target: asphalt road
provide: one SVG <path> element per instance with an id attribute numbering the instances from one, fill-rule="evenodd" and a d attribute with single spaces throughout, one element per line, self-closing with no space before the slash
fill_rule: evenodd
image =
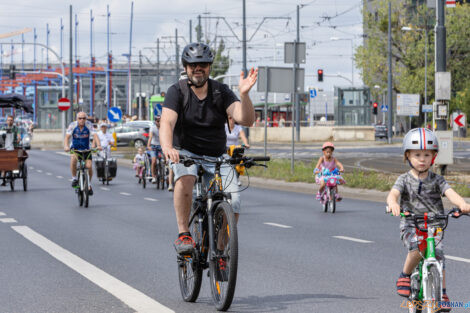
<path id="1" fill-rule="evenodd" d="M 104 188 L 94 180 L 95 195 L 91 199 L 89 208 L 79 207 L 69 180 L 68 157 L 54 152 L 33 150 L 28 161 L 30 190 L 10 192 L 5 186 L 0 189 L 0 312 L 167 312 L 214 312 L 206 277 L 197 303 L 184 303 L 180 295 L 175 252 L 172 245 L 177 233 L 171 193 L 150 188 L 143 190 L 137 183 L 130 169 L 119 167 L 117 179 Z M 398 219 L 384 214 L 384 203 L 346 199 L 338 205 L 337 214 L 324 214 L 312 195 L 254 188 L 250 188 L 242 194 L 242 214 L 239 224 L 239 268 L 236 294 L 231 308 L 232 312 L 302 312 L 349 313 L 406 312 L 400 306 L 403 299 L 396 295 L 394 285 L 407 253 L 399 240 Z M 455 301 L 469 302 L 470 258 L 468 239 L 470 218 L 452 219 L 446 235 L 446 254 L 464 259 L 447 261 L 448 295 Z M 453 312 L 469 312 L 464 309 L 454 309 Z M 358 239 L 370 242 L 351 241 Z"/>

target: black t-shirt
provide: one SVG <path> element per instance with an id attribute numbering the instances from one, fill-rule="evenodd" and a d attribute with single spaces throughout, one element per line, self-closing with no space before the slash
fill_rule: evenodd
<path id="1" fill-rule="evenodd" d="M 225 125 L 227 118 L 226 109 L 233 103 L 239 100 L 232 90 L 225 84 L 219 84 L 219 90 L 221 94 L 219 105 L 212 101 L 212 82 L 209 85 L 207 98 L 199 100 L 190 87 L 189 90 L 189 101 L 183 112 L 184 102 L 184 97 L 181 91 L 178 83 L 169 87 L 165 97 L 163 107 L 170 109 L 178 113 L 178 120 L 175 127 L 173 143 L 175 147 L 184 149 L 196 154 L 219 157 L 226 151 L 226 140 Z"/>

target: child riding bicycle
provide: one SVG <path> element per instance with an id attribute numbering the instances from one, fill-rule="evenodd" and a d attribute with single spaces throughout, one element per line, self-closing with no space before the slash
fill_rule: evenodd
<path id="1" fill-rule="evenodd" d="M 416 128 L 409 131 L 403 139 L 404 162 L 408 162 L 412 170 L 398 177 L 387 198 L 387 204 L 394 216 L 399 216 L 402 208 L 406 208 L 411 212 L 417 214 L 423 214 L 427 212 L 432 212 L 438 214 L 444 214 L 444 209 L 442 199 L 444 195 L 464 213 L 470 213 L 470 205 L 450 187 L 443 177 L 430 171 L 439 150 L 437 138 L 431 130 L 420 128 Z M 410 277 L 413 270 L 419 263 L 422 257 L 419 247 L 420 241 L 415 226 L 412 222 L 402 218 L 400 224 L 401 239 L 409 251 L 402 271 L 396 283 L 397 292 L 400 296 L 409 297 L 411 292 Z M 450 312 L 450 305 L 446 290 L 444 269 L 443 274 L 441 312 Z M 443 235 L 441 231 L 436 234 L 436 258 L 444 265 L 443 245 L 441 241 Z"/>
<path id="2" fill-rule="evenodd" d="M 317 200 L 321 200 L 321 196 L 325 188 L 326 184 L 326 180 L 328 176 L 333 175 L 339 176 L 339 173 L 344 171 L 343 165 L 333 156 L 333 152 L 335 148 L 332 142 L 325 142 L 322 147 L 323 155 L 318 161 L 316 165 L 314 170 L 314 174 L 318 174 L 316 178 L 316 183 L 320 185 L 320 187 L 316 197 Z M 337 201 L 341 201 L 341 197 L 338 193 L 338 187 L 336 186 L 336 190 L 335 196 Z M 343 184 L 345 183 L 343 177 L 339 177 L 339 182 Z"/>
<path id="3" fill-rule="evenodd" d="M 145 152 L 143 147 L 139 147 L 138 149 L 138 153 L 135 156 L 133 160 L 133 167 L 136 172 L 136 177 L 139 177 L 140 175 L 141 170 L 145 161 L 145 157 L 144 152 Z"/>

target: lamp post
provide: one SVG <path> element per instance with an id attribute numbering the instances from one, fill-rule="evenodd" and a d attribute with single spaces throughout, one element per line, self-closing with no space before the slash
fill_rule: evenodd
<path id="1" fill-rule="evenodd" d="M 428 38 L 427 27 L 423 28 L 418 28 L 406 27 L 402 27 L 403 32 L 404 31 L 424 31 L 425 35 L 425 51 L 424 55 L 425 59 L 425 64 L 424 83 L 424 104 L 428 104 L 427 101 L 427 62 L 428 42 Z M 425 120 L 424 121 L 426 127 L 427 121 L 427 113 L 428 112 L 424 113 Z"/>
<path id="2" fill-rule="evenodd" d="M 330 37 L 330 40 L 333 41 L 341 41 L 343 40 L 350 41 L 351 45 L 351 76 L 352 84 L 354 87 L 354 56 L 353 39 L 351 38 L 346 38 Z"/>

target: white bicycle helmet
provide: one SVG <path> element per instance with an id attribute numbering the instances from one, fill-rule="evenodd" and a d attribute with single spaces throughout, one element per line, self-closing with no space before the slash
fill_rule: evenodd
<path id="1" fill-rule="evenodd" d="M 416 128 L 409 131 L 405 136 L 403 140 L 403 151 L 405 152 L 409 150 L 433 150 L 437 152 L 439 151 L 439 147 L 437 138 L 433 131 L 425 128 Z"/>

